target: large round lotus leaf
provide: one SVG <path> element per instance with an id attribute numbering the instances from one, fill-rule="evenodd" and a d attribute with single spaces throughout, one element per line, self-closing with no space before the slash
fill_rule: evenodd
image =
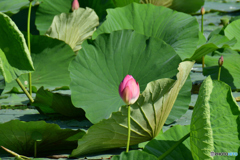
<path id="1" fill-rule="evenodd" d="M 94 11 L 95 10 L 93 10 L 89 8 L 83 9 L 85 8 L 80 8 L 71 13 L 67 14 L 63 13 L 54 17 L 53 22 L 50 27 L 46 33 L 46 35 L 52 37 L 52 38 L 56 38 L 64 41 L 71 46 L 75 53 L 76 52 L 81 49 L 81 45 L 83 41 L 90 38 L 98 25 L 99 25 L 99 21 L 98 17 Z"/>
<path id="2" fill-rule="evenodd" d="M 0 37 L 1 35 L 0 42 L 0 72 L 4 77 L 6 81 L 6 82 L 10 82 L 17 78 L 23 73 L 27 73 L 34 70 L 33 63 L 25 40 L 23 35 L 19 30 L 15 23 L 6 15 L 0 12 Z"/>
<path id="3" fill-rule="evenodd" d="M 160 79 L 151 82 L 147 84 L 146 88 L 139 97 L 136 103 L 131 106 L 131 136 L 130 145 L 135 145 L 152 139 L 158 135 L 162 129 L 164 123 L 167 118 L 178 95 L 179 91 L 185 82 L 194 63 L 192 62 L 186 61 L 179 64 L 179 72 L 177 75 L 177 81 L 168 78 Z M 91 153 L 103 151 L 109 149 L 122 147 L 126 147 L 127 137 L 127 125 L 127 105 L 121 107 L 120 111 L 112 113 L 112 115 L 109 119 L 105 120 L 105 119 L 89 128 L 87 133 L 78 142 L 78 147 L 71 153 L 70 157 L 74 157 Z"/>
<path id="4" fill-rule="evenodd" d="M 108 13 L 106 21 L 95 31 L 92 38 L 96 38 L 99 34 L 105 33 L 109 33 L 113 31 L 125 29 L 133 29 L 138 32 L 147 36 L 156 37 L 164 40 L 164 41 L 172 46 L 182 59 L 189 58 L 193 54 L 196 49 L 198 43 L 199 35 L 198 37 L 199 29 L 199 25 L 194 17 L 183 13 L 178 12 L 174 12 L 173 10 L 160 6 L 155 6 L 151 4 L 140 4 L 134 3 L 127 6 L 121 8 L 111 9 L 106 10 Z"/>
<path id="5" fill-rule="evenodd" d="M 121 30 L 123 31 L 118 31 L 107 34 L 100 35 L 92 44 L 85 42 L 82 44 L 82 48 L 75 59 L 71 62 L 69 67 L 71 80 L 70 88 L 72 92 L 72 100 L 75 107 L 79 107 L 84 109 L 87 117 L 93 124 L 105 118 L 109 118 L 112 112 L 117 111 L 124 102 L 120 97 L 118 91 L 118 87 L 120 83 L 127 74 L 132 75 L 140 85 L 140 91 L 144 90 L 148 82 L 161 78 L 173 77 L 177 72 L 177 67 L 181 60 L 172 47 L 159 39 L 146 37 L 131 30 Z"/>
<path id="6" fill-rule="evenodd" d="M 33 91 L 36 92 L 39 88 L 43 86 L 48 89 L 54 89 L 59 87 L 68 86 L 69 86 L 70 82 L 70 78 L 68 68 L 70 62 L 75 56 L 75 55 L 72 49 L 65 43 L 59 40 L 44 36 L 31 36 L 31 51 L 32 51 L 31 55 L 35 66 L 35 70 L 32 74 L 32 81 Z M 20 91 L 21 90 L 17 83 L 14 81 L 10 83 L 7 83 L 4 92 L 8 92 L 9 91 L 14 87 L 16 92 Z M 29 75 L 25 74 L 19 77 L 19 78 L 25 86 L 26 88 L 29 85 L 25 85 L 25 82 L 28 82 L 28 76 Z"/>
<path id="7" fill-rule="evenodd" d="M 51 25 L 53 19 L 55 15 L 58 15 L 62 13 L 68 13 L 72 12 L 71 7 L 73 0 L 41 0 L 42 2 L 39 6 L 37 11 L 36 14 L 36 24 L 37 28 L 40 32 L 40 34 L 45 34 Z M 112 2 L 111 1 L 107 1 L 103 2 L 100 0 L 78 0 L 80 5 L 80 7 L 84 8 L 87 7 L 92 8 L 97 14 L 100 19 L 102 19 L 106 13 L 106 9 L 108 8 L 112 8 L 113 6 Z"/>

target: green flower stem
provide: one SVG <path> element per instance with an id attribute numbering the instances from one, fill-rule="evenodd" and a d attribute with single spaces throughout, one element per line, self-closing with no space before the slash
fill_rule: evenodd
<path id="1" fill-rule="evenodd" d="M 32 104 L 34 101 L 32 97 L 29 93 L 25 88 L 19 79 L 17 77 L 16 81 L 21 88 L 24 92 L 31 102 Z"/>
<path id="2" fill-rule="evenodd" d="M 27 28 L 28 42 L 28 48 L 31 55 L 30 37 L 30 19 L 31 15 L 32 1 L 30 0 L 29 8 L 28 13 L 28 17 Z M 32 95 L 32 86 L 31 73 L 28 74 L 29 84 L 29 91 L 31 97 Z"/>
<path id="3" fill-rule="evenodd" d="M 129 150 L 130 141 L 131 127 L 130 118 L 130 114 L 131 108 L 129 104 L 128 106 L 128 136 L 127 143 L 126 152 L 130 151 Z"/>
<path id="4" fill-rule="evenodd" d="M 178 146 L 185 140 L 190 136 L 190 133 L 189 133 L 182 138 L 169 149 L 158 158 L 158 160 L 162 160 L 163 159 L 169 154 Z"/>
<path id="5" fill-rule="evenodd" d="M 219 82 L 220 80 L 221 68 L 221 66 L 219 66 L 218 79 Z"/>
<path id="6" fill-rule="evenodd" d="M 201 31 L 203 34 L 203 24 L 204 14 L 202 14 L 201 19 Z M 205 62 L 204 61 L 204 55 L 202 58 L 202 70 L 203 70 Z"/>

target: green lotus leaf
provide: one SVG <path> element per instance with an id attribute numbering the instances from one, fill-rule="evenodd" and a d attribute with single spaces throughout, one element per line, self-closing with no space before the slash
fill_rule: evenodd
<path id="1" fill-rule="evenodd" d="M 132 29 L 139 33 L 143 34 L 147 36 L 159 38 L 163 40 L 174 48 L 177 53 L 182 59 L 189 58 L 193 54 L 196 49 L 198 42 L 199 25 L 194 17 L 180 12 L 175 12 L 170 9 L 160 6 L 155 6 L 151 4 L 141 4 L 133 3 L 122 8 L 110 9 L 107 10 L 108 13 L 106 21 L 93 33 L 93 38 L 96 38 L 99 34 L 106 33 L 110 33 L 113 31 L 125 29 Z"/>
<path id="2" fill-rule="evenodd" d="M 230 39 L 235 38 L 237 39 L 237 43 L 231 48 L 233 49 L 240 50 L 240 19 L 238 20 L 237 20 L 229 24 L 224 31 L 224 32 L 227 38 L 228 37 Z"/>
<path id="3" fill-rule="evenodd" d="M 4 77 L 6 82 L 10 82 L 14 80 L 24 73 L 29 73 L 29 72 L 34 70 L 33 63 L 27 46 L 23 35 L 19 30 L 13 21 L 6 15 L 0 12 L 0 33 L 1 37 L 0 42 L 0 71 L 1 73 Z"/>
<path id="4" fill-rule="evenodd" d="M 122 30 L 106 34 L 101 35 L 91 44 L 85 41 L 82 45 L 82 48 L 74 60 L 70 64 L 69 68 L 71 79 L 70 87 L 72 94 L 71 98 L 74 106 L 85 110 L 86 116 L 92 123 L 96 123 L 103 119 L 108 119 L 112 112 L 118 111 L 121 106 L 125 104 L 118 93 L 118 88 L 120 83 L 127 74 L 131 75 L 139 82 L 141 91 L 144 90 L 148 82 L 162 78 L 170 78 L 176 75 L 178 65 L 181 61 L 181 60 L 172 47 L 159 39 L 147 37 L 131 30 Z"/>
<path id="5" fill-rule="evenodd" d="M 193 13 L 197 11 L 204 5 L 204 1 L 202 0 L 193 0 L 195 1 L 189 0 L 141 0 L 141 3 L 149 3 L 153 4 L 157 6 L 164 6 L 180 12 L 189 13 Z"/>
<path id="6" fill-rule="evenodd" d="M 211 78 L 217 80 L 218 78 L 218 72 L 219 70 L 218 61 L 221 55 L 223 55 L 224 59 L 224 62 L 222 68 L 221 66 L 221 71 L 220 80 L 226 83 L 231 86 L 232 90 L 240 89 L 240 65 L 239 67 L 240 61 L 240 56 L 237 51 L 234 51 L 228 48 L 227 48 L 221 53 L 220 51 L 220 53 L 213 56 L 206 56 L 205 59 L 205 63 L 206 67 L 204 67 L 203 74 L 206 76 L 211 75 Z"/>
<path id="7" fill-rule="evenodd" d="M 196 60 L 201 58 L 206 55 L 211 53 L 216 50 L 222 48 L 234 46 L 236 42 L 237 42 L 235 38 L 233 38 L 230 40 L 225 36 L 217 34 L 216 35 L 212 35 L 210 39 L 204 44 L 196 50 L 194 54 L 191 56 L 190 60 Z"/>
<path id="8" fill-rule="evenodd" d="M 54 18 L 54 16 L 58 15 L 62 13 L 70 13 L 71 11 L 72 0 L 59 0 L 55 1 L 47 0 L 41 0 L 42 2 L 39 6 L 36 13 L 36 19 L 35 23 L 40 33 L 41 34 L 45 34 L 51 25 Z M 87 7 L 92 8 L 97 14 L 100 19 L 102 19 L 105 17 L 107 8 L 112 8 L 114 7 L 111 1 L 103 1 L 105 2 L 98 0 L 78 0 L 80 5 L 80 7 L 84 8 Z"/>
<path id="9" fill-rule="evenodd" d="M 31 36 L 31 55 L 35 66 L 35 70 L 32 74 L 32 80 L 33 92 L 37 92 L 38 89 L 43 86 L 48 89 L 53 89 L 65 86 L 69 86 L 70 82 L 70 78 L 68 68 L 70 61 L 76 56 L 70 46 L 63 42 L 59 40 L 44 36 Z M 14 88 L 15 91 L 19 92 L 20 88 L 17 83 L 14 81 L 10 83 L 7 83 L 4 92 L 9 92 Z M 18 77 L 26 87 L 29 85 L 26 85 L 28 81 L 28 76 L 29 75 L 25 74 Z"/>
<path id="10" fill-rule="evenodd" d="M 45 89 L 42 87 L 37 91 L 36 95 L 36 99 L 35 97 L 34 103 L 32 103 L 32 106 L 37 106 L 37 108 L 40 112 L 41 113 L 45 114 L 52 113 L 56 112 L 65 116 L 71 117 L 75 117 L 79 118 L 84 117 L 85 113 L 81 108 L 75 108 L 72 103 L 70 95 L 65 95 L 57 93 L 53 93 L 47 90 L 43 90 Z"/>
<path id="11" fill-rule="evenodd" d="M 34 144 L 36 140 L 41 140 L 37 142 L 37 152 L 38 156 L 44 156 L 55 154 L 60 152 L 58 151 L 68 151 L 72 149 L 77 146 L 77 139 L 81 138 L 86 132 L 80 130 L 62 129 L 56 124 L 49 124 L 44 121 L 40 121 L 24 122 L 17 120 L 13 120 L 8 122 L 0 124 L 0 146 L 4 146 L 4 147 L 13 151 L 19 154 L 27 156 L 33 156 L 34 152 Z M 5 153 L 4 149 L 0 149 L 0 154 Z"/>
<path id="12" fill-rule="evenodd" d="M 150 140 L 157 136 L 160 132 L 170 112 L 179 92 L 179 91 L 185 82 L 194 63 L 188 61 L 180 63 L 179 68 L 179 72 L 177 75 L 177 80 L 175 81 L 171 79 L 165 78 L 150 82 L 145 89 L 135 104 L 131 105 L 131 136 L 130 145 L 138 144 L 139 143 Z M 70 156 L 73 157 L 106 150 L 108 149 L 122 147 L 126 146 L 127 140 L 127 132 L 128 128 L 127 121 L 127 106 L 122 106 L 118 112 L 114 112 L 109 119 L 105 119 L 89 128 L 87 133 L 78 142 L 78 148 L 74 150 Z"/>
<path id="13" fill-rule="evenodd" d="M 92 35 L 96 28 L 99 24 L 98 16 L 96 14 L 93 10 L 89 8 L 83 9 L 84 8 L 80 8 L 71 13 L 67 14 L 63 13 L 54 17 L 53 21 L 50 27 L 46 33 L 46 35 L 51 37 L 54 38 L 65 41 L 68 45 L 69 44 L 75 53 L 79 50 L 81 49 L 81 45 L 84 40 L 89 39 Z"/>
<path id="14" fill-rule="evenodd" d="M 239 122 L 240 109 L 232 95 L 231 89 L 228 85 L 221 81 L 214 81 L 209 77 L 205 79 L 201 86 L 199 94 L 192 116 L 190 134 L 191 151 L 194 159 L 213 159 L 210 152 L 235 152 L 239 153 L 239 146 L 240 142 L 239 135 L 240 129 L 239 131 L 240 120 Z M 238 159 L 235 157 L 228 157 L 231 159 Z"/>
<path id="15" fill-rule="evenodd" d="M 12 14 L 16 14 L 17 13 L 21 10 L 25 8 L 28 8 L 29 6 L 29 4 L 30 2 L 26 0 L 15 0 L 11 1 L 7 0 L 1 0 L 0 3 L 0 12 L 4 13 L 11 16 Z M 35 0 L 32 2 L 32 6 L 40 5 L 38 4 L 40 3 L 36 0 Z"/>
<path id="16" fill-rule="evenodd" d="M 151 154 L 156 155 L 154 156 L 159 157 L 163 154 L 174 145 L 182 138 L 190 132 L 190 125 L 185 126 L 177 125 L 175 126 L 174 126 L 162 134 L 161 134 L 146 144 L 146 145 L 143 150 L 144 151 Z M 190 138 L 187 138 L 187 139 L 174 149 L 169 155 L 164 158 L 167 160 L 177 160 L 175 159 L 182 160 L 193 160 L 190 149 Z"/>
<path id="17" fill-rule="evenodd" d="M 142 151 L 136 150 L 132 150 L 134 151 L 130 151 L 126 153 L 127 152 L 122 152 L 120 155 L 114 156 L 110 159 L 113 160 L 131 160 L 129 159 L 134 160 L 158 160 L 158 158 L 152 155 Z"/>
<path id="18" fill-rule="evenodd" d="M 189 75 L 185 83 L 179 92 L 178 96 L 170 113 L 165 123 L 165 124 L 169 124 L 174 122 L 176 120 L 182 117 L 187 111 L 189 107 L 189 103 L 191 102 L 191 98 L 192 82 L 190 77 Z"/>

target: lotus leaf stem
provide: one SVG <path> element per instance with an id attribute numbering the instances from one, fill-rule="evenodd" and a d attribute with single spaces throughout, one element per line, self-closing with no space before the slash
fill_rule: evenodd
<path id="1" fill-rule="evenodd" d="M 30 158 L 25 156 L 20 155 L 2 146 L 1 146 L 4 150 L 16 157 L 18 159 L 23 160 L 27 159 L 25 160 L 30 160 Z"/>
<path id="2" fill-rule="evenodd" d="M 128 106 L 128 120 L 127 118 L 128 122 L 128 136 L 127 143 L 126 152 L 130 151 L 129 150 L 130 140 L 131 129 L 130 116 L 131 108 L 129 104 Z"/>
<path id="3" fill-rule="evenodd" d="M 16 81 L 21 88 L 24 92 L 31 102 L 32 104 L 34 101 L 32 97 L 29 93 L 25 88 L 19 79 L 17 77 Z"/>
<path id="4" fill-rule="evenodd" d="M 29 53 L 31 54 L 30 38 L 30 19 L 31 15 L 32 1 L 30 1 L 28 13 L 28 17 L 27 28 L 28 44 Z M 28 74 L 29 86 L 29 91 L 31 97 L 32 95 L 32 84 L 31 73 Z"/>
<path id="5" fill-rule="evenodd" d="M 190 136 L 190 133 L 189 133 L 182 138 L 170 148 L 158 158 L 158 160 L 162 160 L 163 159 L 168 155 L 178 146 L 185 140 Z"/>

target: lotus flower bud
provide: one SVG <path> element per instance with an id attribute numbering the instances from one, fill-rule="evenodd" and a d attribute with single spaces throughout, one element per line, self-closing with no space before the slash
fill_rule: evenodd
<path id="1" fill-rule="evenodd" d="M 223 60 L 224 62 L 223 56 L 221 56 L 218 61 L 219 68 L 220 67 L 223 65 Z"/>
<path id="2" fill-rule="evenodd" d="M 76 10 L 80 7 L 79 4 L 78 0 L 73 0 L 72 7 L 72 11 Z"/>
<path id="3" fill-rule="evenodd" d="M 201 9 L 201 14 L 204 15 L 205 14 L 205 10 L 203 6 Z"/>
<path id="4" fill-rule="evenodd" d="M 136 81 L 131 75 L 127 75 L 122 81 L 119 86 L 119 93 L 124 102 L 128 105 L 133 104 L 136 102 L 139 96 L 140 92 L 140 90 L 138 82 L 136 82 Z"/>

